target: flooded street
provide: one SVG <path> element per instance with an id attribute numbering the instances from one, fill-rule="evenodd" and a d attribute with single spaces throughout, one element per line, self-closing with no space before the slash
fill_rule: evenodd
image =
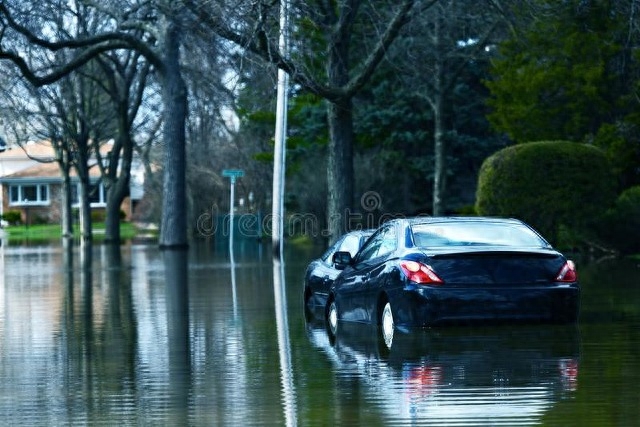
<path id="1" fill-rule="evenodd" d="M 232 264 L 227 249 L 204 244 L 192 246 L 188 253 L 158 250 L 156 245 L 129 245 L 114 253 L 109 247 L 97 245 L 88 253 L 59 246 L 0 246 L 0 418 L 5 425 L 182 425 L 205 426 L 265 425 L 314 426 L 337 425 L 462 425 L 640 426 L 640 261 L 612 260 L 577 266 L 582 287 L 582 309 L 578 325 L 511 325 L 448 327 L 395 332 L 390 348 L 381 340 L 376 326 L 344 324 L 335 340 L 328 338 L 321 313 L 305 312 L 302 306 L 302 280 L 305 267 L 323 248 L 286 248 L 284 265 L 273 265 L 268 243 L 239 242 Z"/>

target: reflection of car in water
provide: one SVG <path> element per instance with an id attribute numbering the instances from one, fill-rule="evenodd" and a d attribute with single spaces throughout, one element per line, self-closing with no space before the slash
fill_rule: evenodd
<path id="1" fill-rule="evenodd" d="M 379 326 L 357 323 L 347 323 L 340 327 L 337 337 L 330 334 L 320 312 L 318 318 L 307 316 L 307 335 L 312 344 L 325 353 L 334 365 L 333 372 L 359 378 L 364 386 L 367 400 L 373 401 L 386 421 L 392 423 L 417 423 L 426 425 L 538 425 L 547 411 L 558 401 L 569 398 L 577 388 L 579 357 L 579 333 L 576 325 L 529 325 L 478 327 L 456 327 L 428 330 L 411 330 L 409 334 L 396 330 L 390 349 L 384 342 Z"/>

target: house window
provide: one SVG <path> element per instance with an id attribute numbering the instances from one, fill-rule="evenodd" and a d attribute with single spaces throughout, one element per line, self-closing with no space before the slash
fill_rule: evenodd
<path id="1" fill-rule="evenodd" d="M 49 186 L 46 184 L 17 184 L 15 185 L 11 185 L 9 189 L 10 197 L 10 205 L 49 205 Z"/>
<path id="2" fill-rule="evenodd" d="M 106 205 L 106 192 L 104 186 L 100 183 L 90 184 L 89 191 L 89 201 L 91 207 L 102 207 Z M 80 183 L 71 187 L 71 191 L 72 205 L 75 207 L 79 206 L 80 202 L 79 193 L 80 195 Z"/>

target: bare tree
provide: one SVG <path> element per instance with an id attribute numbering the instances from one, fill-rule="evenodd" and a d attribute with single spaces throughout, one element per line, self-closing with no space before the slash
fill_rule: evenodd
<path id="1" fill-rule="evenodd" d="M 52 34 L 50 30 L 62 22 L 78 20 L 78 2 L 60 10 L 59 2 L 40 2 L 36 4 L 4 1 L 0 5 L 0 60 L 8 60 L 14 63 L 26 79 L 36 86 L 43 86 L 56 81 L 104 53 L 120 49 L 134 50 L 140 53 L 158 72 L 163 89 L 165 158 L 164 171 L 162 220 L 159 246 L 166 248 L 183 248 L 188 246 L 187 237 L 185 191 L 185 120 L 187 112 L 187 93 L 180 65 L 180 45 L 185 23 L 183 7 L 179 2 L 162 1 L 143 3 L 116 0 L 95 5 L 90 9 L 103 15 L 105 25 L 96 32 L 78 37 L 62 33 Z M 64 53 L 66 59 L 50 66 L 29 61 L 30 53 L 36 51 Z M 139 35 L 138 30 L 144 30 L 144 35 Z"/>
<path id="2" fill-rule="evenodd" d="M 67 237 L 72 235 L 72 226 L 71 203 L 73 195 L 77 196 L 80 208 L 81 235 L 84 242 L 92 241 L 92 232 L 89 195 L 93 191 L 90 172 L 92 166 L 91 153 L 105 134 L 109 132 L 108 128 L 113 120 L 111 109 L 106 106 L 107 97 L 92 79 L 82 73 L 90 72 L 88 64 L 73 73 L 65 76 L 54 84 L 45 87 L 37 88 L 17 79 L 18 84 L 14 86 L 10 97 L 13 101 L 13 113 L 23 132 L 15 131 L 16 141 L 20 146 L 33 137 L 48 141 L 55 153 L 53 161 L 57 162 L 62 176 L 61 209 L 63 236 Z M 74 194 L 71 179 L 71 169 L 76 171 L 79 182 L 79 191 Z"/>
<path id="3" fill-rule="evenodd" d="M 354 182 L 353 161 L 353 98 L 368 82 L 380 62 L 410 16 L 415 0 L 404 0 L 400 2 L 348 0 L 337 1 L 290 1 L 291 24 L 294 29 L 291 42 L 290 57 L 283 57 L 278 51 L 278 3 L 270 1 L 235 2 L 232 9 L 223 2 L 210 2 L 204 3 L 186 0 L 187 7 L 196 14 L 202 22 L 218 35 L 237 44 L 241 48 L 286 71 L 294 83 L 327 100 L 328 125 L 329 129 L 327 200 L 329 224 L 329 240 L 333 241 L 347 229 L 347 214 L 352 211 Z M 428 1 L 422 6 L 426 11 L 435 1 Z"/>
<path id="4" fill-rule="evenodd" d="M 91 170 L 95 163 L 92 153 L 100 150 L 100 144 L 104 139 L 104 135 L 111 133 L 108 128 L 113 121 L 113 116 L 108 111 L 106 96 L 91 78 L 74 73 L 66 76 L 59 81 L 61 97 L 58 104 L 59 113 L 68 144 L 66 154 L 77 174 L 79 183 L 78 191 L 80 231 L 83 242 L 91 242 L 92 236 L 91 195 L 98 188 L 94 185 L 91 175 Z"/>
<path id="5" fill-rule="evenodd" d="M 71 163 L 69 154 L 71 145 L 62 131 L 63 127 L 60 121 L 60 117 L 56 112 L 60 100 L 58 87 L 36 88 L 23 81 L 20 77 L 14 75 L 8 79 L 10 73 L 6 73 L 2 86 L 2 116 L 4 124 L 4 131 L 10 134 L 14 143 L 22 148 L 29 157 L 29 151 L 26 146 L 31 141 L 38 143 L 46 140 L 54 151 L 54 157 L 50 159 L 44 159 L 40 157 L 32 157 L 32 160 L 44 163 L 57 162 L 62 178 L 60 197 L 61 207 L 60 214 L 62 237 L 71 237 L 73 233 L 73 219 L 71 209 Z"/>
<path id="6" fill-rule="evenodd" d="M 125 51 L 124 53 L 116 52 L 105 53 L 97 58 L 104 75 L 104 85 L 105 93 L 109 95 L 115 112 L 114 126 L 116 130 L 113 144 L 105 159 L 100 149 L 94 151 L 106 191 L 106 209 L 105 242 L 120 244 L 120 208 L 124 200 L 129 194 L 131 174 L 135 146 L 134 133 L 135 120 L 141 107 L 151 68 L 150 64 L 136 51 Z M 155 126 L 152 122 L 150 130 Z M 151 135 L 156 134 L 151 130 Z"/>

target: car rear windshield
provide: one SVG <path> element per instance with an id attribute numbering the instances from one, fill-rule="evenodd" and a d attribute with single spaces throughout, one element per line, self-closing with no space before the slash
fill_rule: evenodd
<path id="1" fill-rule="evenodd" d="M 484 246 L 538 247 L 549 247 L 549 244 L 530 228 L 522 224 L 508 223 L 466 222 L 458 223 L 443 223 L 413 224 L 412 229 L 415 246 L 422 247 L 463 246 L 471 245 Z"/>

